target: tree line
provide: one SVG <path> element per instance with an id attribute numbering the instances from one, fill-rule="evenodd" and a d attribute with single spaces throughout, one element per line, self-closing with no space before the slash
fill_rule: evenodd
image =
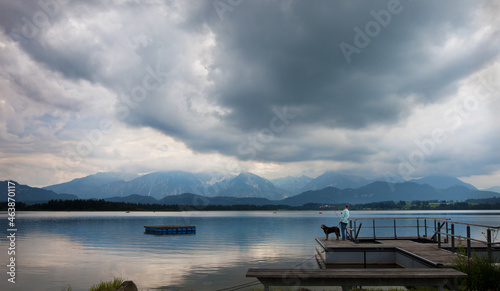
<path id="1" fill-rule="evenodd" d="M 145 204 L 139 203 L 116 202 L 106 201 L 103 199 L 77 199 L 75 200 L 53 200 L 43 203 L 31 204 L 31 205 L 21 202 L 16 202 L 16 210 L 19 211 L 181 211 L 204 210 L 208 211 L 213 210 L 316 210 L 322 211 L 333 210 L 342 210 L 345 203 L 340 203 L 333 205 L 329 205 L 313 203 L 305 204 L 301 206 L 277 205 L 192 205 Z M 393 201 L 384 201 L 361 204 L 353 204 L 349 206 L 350 210 L 500 210 L 500 203 L 445 202 L 413 201 L 409 203 L 404 201 L 395 202 Z M 8 202 L 3 202 L 0 205 L 0 211 L 7 211 L 8 207 Z"/>

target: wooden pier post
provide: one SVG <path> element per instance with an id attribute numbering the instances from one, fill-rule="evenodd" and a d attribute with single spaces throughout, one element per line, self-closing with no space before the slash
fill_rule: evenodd
<path id="1" fill-rule="evenodd" d="M 448 236 L 449 232 L 448 222 L 446 222 L 446 236 L 445 243 L 447 244 L 449 241 L 449 234 Z"/>
<path id="2" fill-rule="evenodd" d="M 491 229 L 488 228 L 487 231 L 487 246 L 488 258 L 491 262 L 492 258 L 492 244 L 491 239 L 492 241 L 491 233 Z"/>
<path id="3" fill-rule="evenodd" d="M 470 260 L 471 256 L 471 242 L 470 238 L 471 236 L 470 225 L 467 225 L 467 255 Z"/>
<path id="4" fill-rule="evenodd" d="M 438 248 L 441 249 L 441 234 L 440 232 L 441 228 L 438 228 L 437 239 L 438 237 Z"/>
<path id="5" fill-rule="evenodd" d="M 428 236 L 427 231 L 427 219 L 424 219 L 424 228 L 425 232 L 424 237 L 427 237 Z"/>
<path id="6" fill-rule="evenodd" d="M 376 239 L 376 230 L 375 223 L 375 219 L 373 219 L 373 238 Z"/>
<path id="7" fill-rule="evenodd" d="M 420 229 L 419 224 L 419 220 L 417 217 L 417 236 L 420 241 L 420 234 L 419 227 Z"/>
<path id="8" fill-rule="evenodd" d="M 354 229 L 353 227 L 354 231 L 354 235 L 356 232 L 356 227 L 357 223 L 358 222 L 354 221 Z M 354 238 L 354 242 L 357 242 L 355 236 L 352 238 Z"/>
<path id="9" fill-rule="evenodd" d="M 394 239 L 397 239 L 396 222 L 396 219 L 394 219 Z"/>
<path id="10" fill-rule="evenodd" d="M 359 229 L 357 229 L 357 223 L 355 220 L 354 225 L 354 230 L 355 238 L 355 242 L 358 243 L 358 239 Z M 360 227 L 361 225 L 363 223 L 360 223 Z"/>
<path id="11" fill-rule="evenodd" d="M 452 223 L 451 226 L 451 251 L 454 252 L 455 252 L 455 238 L 454 233 L 455 235 L 454 230 L 454 223 Z"/>
<path id="12" fill-rule="evenodd" d="M 364 251 L 364 269 L 368 268 L 367 267 L 367 264 L 366 251 Z"/>
<path id="13" fill-rule="evenodd" d="M 435 243 L 436 238 L 435 231 L 436 233 L 437 227 L 437 222 L 435 218 L 434 220 L 434 232 L 435 234 L 433 235 L 432 239 Z"/>
<path id="14" fill-rule="evenodd" d="M 352 241 L 353 241 L 352 228 L 352 220 L 350 220 L 349 223 L 349 237 L 351 240 Z M 347 230 L 345 231 L 347 232 Z M 347 233 L 345 234 L 347 235 Z"/>

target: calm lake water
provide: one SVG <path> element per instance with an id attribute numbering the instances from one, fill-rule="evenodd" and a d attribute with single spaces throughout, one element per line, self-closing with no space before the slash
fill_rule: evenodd
<path id="1" fill-rule="evenodd" d="M 201 211 L 185 212 L 18 212 L 16 218 L 16 284 L 9 283 L 6 266 L 9 262 L 7 232 L 7 216 L 5 212 L 0 213 L 1 220 L 5 222 L 0 243 L 0 257 L 3 273 L 0 283 L 0 290 L 59 290 L 70 285 L 73 290 L 88 290 L 93 284 L 119 277 L 134 281 L 140 290 L 160 288 L 167 290 L 216 290 L 256 281 L 245 277 L 246 270 L 251 267 L 272 268 L 315 267 L 314 253 L 315 237 L 324 235 L 320 227 L 321 223 L 332 227 L 339 222 L 334 211 L 281 211 L 219 211 L 215 212 Z M 455 221 L 496 226 L 500 225 L 500 211 L 351 211 L 351 218 L 382 217 L 429 217 L 449 218 Z M 163 225 L 178 224 L 195 225 L 198 231 L 193 235 L 169 235 L 159 236 L 144 234 L 144 225 Z M 474 229 L 473 237 L 484 239 L 480 229 Z M 465 234 L 465 228 L 457 228 L 457 232 Z M 415 220 L 402 223 L 415 224 Z M 367 231 L 366 235 L 371 234 L 370 229 L 361 231 Z M 252 288 L 261 288 L 261 284 Z M 392 229 L 388 228 L 389 236 Z"/>

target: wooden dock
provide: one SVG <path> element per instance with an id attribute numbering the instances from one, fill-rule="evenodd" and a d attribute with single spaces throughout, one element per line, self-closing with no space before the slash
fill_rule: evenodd
<path id="1" fill-rule="evenodd" d="M 246 277 L 255 277 L 263 284 L 266 291 L 271 286 L 342 286 L 342 290 L 350 290 L 350 286 L 434 286 L 443 291 L 445 286 L 454 290 L 460 288 L 459 281 L 468 275 L 453 269 L 458 256 L 456 252 L 461 247 L 463 254 L 471 258 L 472 251 L 478 255 L 492 257 L 500 256 L 499 242 L 495 242 L 492 233 L 500 227 L 463 223 L 444 219 L 425 217 L 403 217 L 401 218 L 372 218 L 350 219 L 347 234 L 348 240 L 338 240 L 330 236 L 328 241 L 324 236 L 316 238 L 316 259 L 319 265 L 318 269 L 249 269 Z M 471 237 L 471 227 L 484 230 L 486 240 Z"/>
<path id="2" fill-rule="evenodd" d="M 147 234 L 165 235 L 184 234 L 195 234 L 196 232 L 196 227 L 194 226 L 178 225 L 159 225 L 157 226 L 144 226 L 146 235 Z"/>

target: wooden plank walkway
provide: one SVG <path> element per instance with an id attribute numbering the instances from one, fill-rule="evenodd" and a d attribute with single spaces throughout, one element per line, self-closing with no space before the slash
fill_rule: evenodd
<path id="1" fill-rule="evenodd" d="M 435 269 L 320 269 L 258 269 L 250 268 L 245 277 L 256 277 L 264 286 L 266 291 L 271 286 L 288 286 L 292 285 L 305 286 L 342 286 L 342 290 L 350 290 L 350 286 L 432 286 L 437 287 L 440 291 L 448 283 L 453 282 L 455 279 L 468 277 L 466 274 L 453 269 L 441 268 Z"/>

